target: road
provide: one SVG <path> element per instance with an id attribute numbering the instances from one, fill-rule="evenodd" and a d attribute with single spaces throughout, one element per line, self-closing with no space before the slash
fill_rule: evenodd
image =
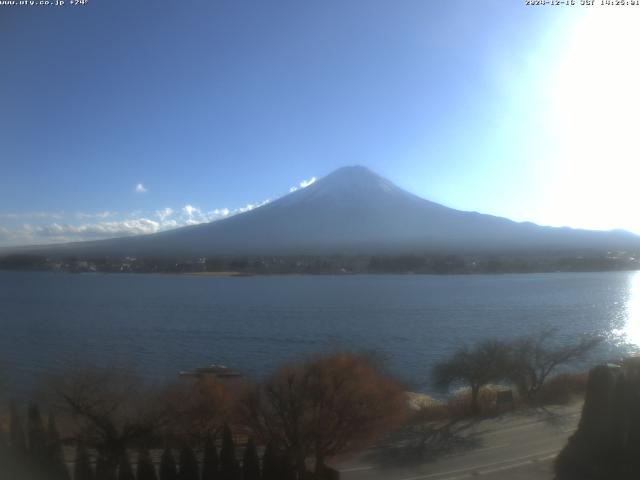
<path id="1" fill-rule="evenodd" d="M 506 414 L 496 418 L 464 423 L 449 435 L 452 440 L 450 448 L 435 447 L 442 452 L 430 452 L 430 447 L 418 448 L 418 437 L 414 434 L 367 452 L 349 461 L 338 464 L 342 480 L 453 480 L 477 477 L 494 480 L 551 480 L 553 476 L 553 460 L 577 426 L 581 405 L 575 404 L 567 407 L 556 407 Z"/>

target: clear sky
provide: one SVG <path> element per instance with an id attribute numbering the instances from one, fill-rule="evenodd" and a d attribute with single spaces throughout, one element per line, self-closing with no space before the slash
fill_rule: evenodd
<path id="1" fill-rule="evenodd" d="M 271 200 L 345 165 L 363 164 L 412 192 L 445 205 L 545 224 L 603 229 L 624 228 L 640 233 L 638 176 L 636 166 L 640 159 L 640 28 L 640 6 L 526 6 L 524 0 L 400 1 L 356 0 L 291 1 L 191 0 L 181 1 L 91 0 L 85 5 L 43 6 L 0 6 L 0 245 L 87 239 L 153 231 L 218 218 Z"/>

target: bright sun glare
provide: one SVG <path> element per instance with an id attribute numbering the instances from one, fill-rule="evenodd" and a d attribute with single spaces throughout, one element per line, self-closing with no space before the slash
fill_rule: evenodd
<path id="1" fill-rule="evenodd" d="M 617 333 L 624 335 L 624 341 L 632 345 L 640 346 L 640 272 L 636 272 L 630 279 L 627 302 L 626 305 L 626 322 L 623 330 Z"/>
<path id="2" fill-rule="evenodd" d="M 640 44 L 640 14 L 630 9 L 609 9 L 602 7 L 589 10 L 576 21 L 562 49 L 557 69 L 551 75 L 551 83 L 543 88 L 551 88 L 551 124 L 557 144 L 555 167 L 561 182 L 555 193 L 572 212 L 556 212 L 567 218 L 574 218 L 576 224 L 584 227 L 608 229 L 622 226 L 640 233 L 638 173 L 640 157 L 640 72 L 637 49 Z"/>

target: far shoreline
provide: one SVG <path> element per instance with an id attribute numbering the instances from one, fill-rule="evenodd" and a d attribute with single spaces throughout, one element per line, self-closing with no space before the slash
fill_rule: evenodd
<path id="1" fill-rule="evenodd" d="M 213 271 L 210 272 L 179 272 L 174 275 L 183 275 L 201 277 L 242 277 L 255 276 L 259 274 L 245 272 L 233 271 L 218 271 L 220 272 Z"/>
<path id="2" fill-rule="evenodd" d="M 273 277 L 296 276 L 314 277 L 321 276 L 327 277 L 364 276 L 418 276 L 441 277 L 460 277 L 522 275 L 549 274 L 577 274 L 600 273 L 629 273 L 640 272 L 640 268 L 577 270 L 542 270 L 520 271 L 507 271 L 489 272 L 477 271 L 437 273 L 431 272 L 367 272 L 363 271 L 351 272 L 251 272 L 229 271 L 193 272 L 149 271 L 77 271 L 42 269 L 14 269 L 0 268 L 0 272 L 29 273 L 46 273 L 80 275 L 149 275 L 172 276 L 181 276 L 211 278 Z"/>

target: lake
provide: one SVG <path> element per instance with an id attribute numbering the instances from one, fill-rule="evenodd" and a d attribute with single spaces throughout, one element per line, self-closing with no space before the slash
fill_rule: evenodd
<path id="1" fill-rule="evenodd" d="M 390 369 L 418 389 L 427 388 L 430 367 L 465 342 L 470 343 L 489 337 L 512 337 L 552 326 L 558 327 L 560 341 L 570 341 L 583 332 L 604 332 L 609 340 L 599 356 L 617 355 L 640 344 L 640 273 L 628 272 L 445 276 L 415 275 L 202 277 L 182 275 L 122 274 L 71 274 L 0 271 L 0 367 L 11 386 L 22 390 L 35 385 L 43 374 L 59 372 L 75 364 L 133 365 L 147 378 L 156 380 L 173 379 L 179 371 L 218 362 L 257 378 L 269 373 L 282 361 L 314 352 L 343 348 L 379 351 Z"/>

